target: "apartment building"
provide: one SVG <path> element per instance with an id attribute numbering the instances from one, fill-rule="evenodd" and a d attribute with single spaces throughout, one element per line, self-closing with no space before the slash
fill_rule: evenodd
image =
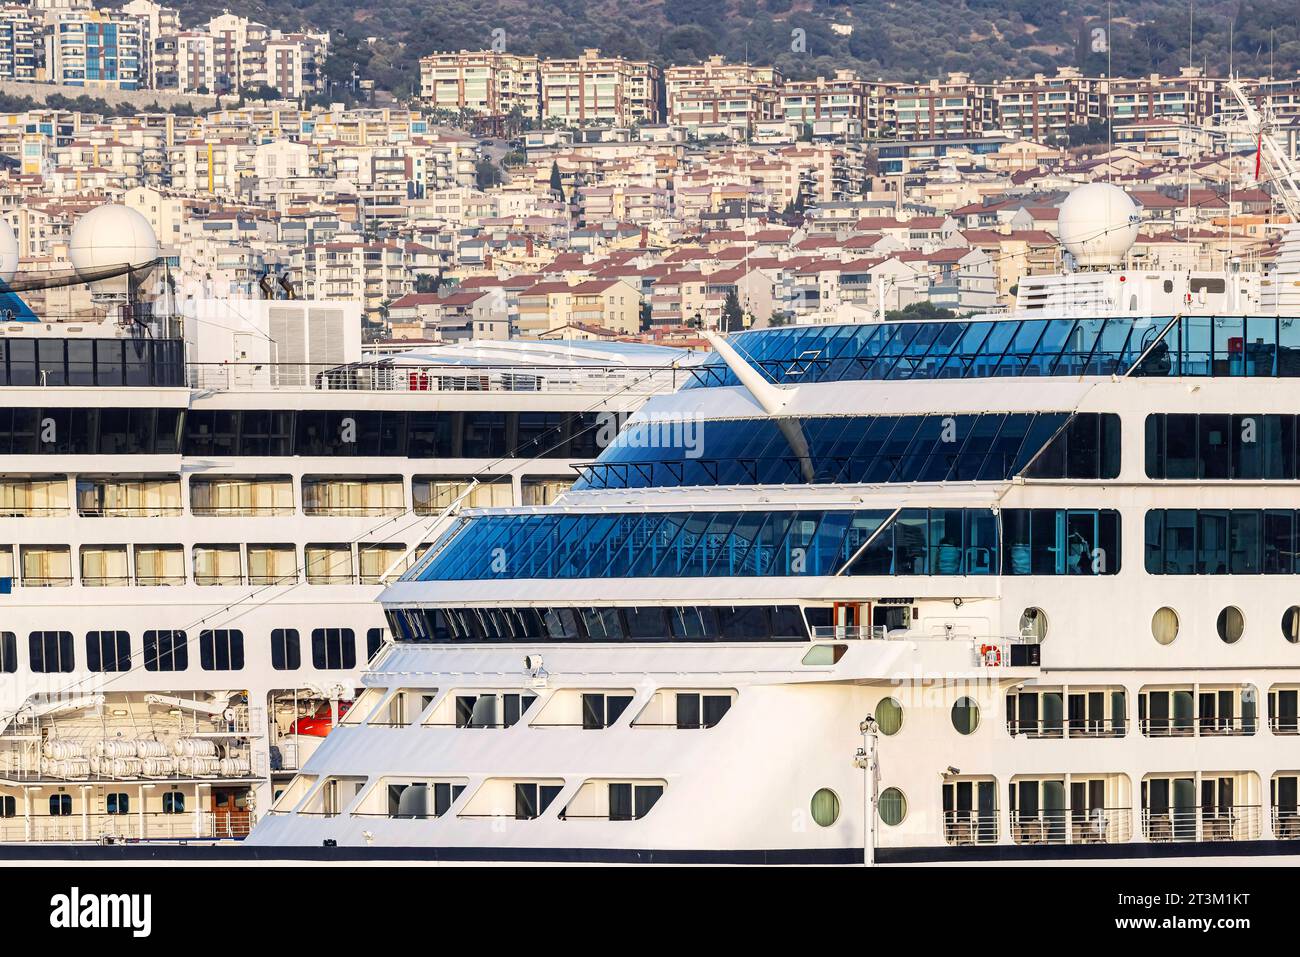
<path id="1" fill-rule="evenodd" d="M 470 113 L 485 116 L 504 116 L 514 113 L 535 121 L 540 118 L 539 62 L 537 57 L 487 51 L 472 52 L 462 51 L 458 53 L 438 53 L 420 59 L 421 97 L 430 109 Z"/>
<path id="2" fill-rule="evenodd" d="M 597 49 L 587 49 L 577 58 L 541 61 L 539 78 L 542 121 L 555 121 L 574 126 L 597 124 L 620 126 L 657 123 L 659 119 L 658 98 L 660 75 L 658 67 L 645 61 L 632 61 L 614 57 L 602 57 Z"/>
<path id="3" fill-rule="evenodd" d="M 44 62 L 39 23 L 26 6 L 8 5 L 0 8 L 0 80 L 11 80 L 33 82 L 44 78 Z"/>
<path id="4" fill-rule="evenodd" d="M 413 270 L 408 269 L 407 256 L 402 246 L 394 243 L 347 241 L 338 241 L 310 245 L 293 251 L 291 261 L 294 273 L 302 276 L 304 298 L 360 302 L 365 318 L 374 324 L 382 321 L 385 304 L 399 299 L 412 289 Z"/>
<path id="5" fill-rule="evenodd" d="M 778 67 L 728 63 L 720 56 L 713 56 L 701 64 L 673 67 L 665 71 L 664 84 L 668 123 L 684 127 L 697 136 L 719 135 L 744 138 L 751 135 L 756 124 L 772 120 L 780 114 L 782 77 Z"/>
<path id="6" fill-rule="evenodd" d="M 164 6 L 151 0 L 132 0 L 121 7 L 121 13 L 140 19 L 145 29 L 144 41 L 149 55 L 148 86 L 154 89 L 170 90 L 177 88 L 177 38 L 181 31 L 179 12 L 174 8 Z"/>
<path id="7" fill-rule="evenodd" d="M 924 84 L 871 84 L 871 93 L 881 101 L 877 111 L 880 134 L 903 140 L 941 139 L 979 135 L 994 126 L 996 104 L 992 86 L 972 82 L 968 74 L 951 72 L 945 80 L 933 80 Z"/>
<path id="8" fill-rule="evenodd" d="M 867 115 L 868 94 L 866 83 L 852 70 L 838 70 L 832 78 L 817 77 L 814 81 L 785 81 L 780 97 L 780 111 L 787 123 L 810 127 L 815 135 L 861 136 Z"/>
<path id="9" fill-rule="evenodd" d="M 60 12 L 50 22 L 51 29 L 46 38 L 46 58 L 52 82 L 91 89 L 138 90 L 147 84 L 149 73 L 145 25 L 138 17 L 102 10 Z"/>
<path id="10" fill-rule="evenodd" d="M 217 73 L 214 52 L 214 37 L 206 32 L 188 31 L 176 35 L 176 65 L 177 87 L 181 92 L 205 94 L 217 90 Z"/>

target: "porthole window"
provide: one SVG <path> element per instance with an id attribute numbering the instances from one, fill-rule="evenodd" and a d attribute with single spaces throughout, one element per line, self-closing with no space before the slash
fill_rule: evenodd
<path id="1" fill-rule="evenodd" d="M 907 812 L 907 802 L 905 796 L 901 790 L 893 786 L 884 790 L 880 795 L 878 802 L 878 811 L 881 821 L 890 826 L 897 826 L 905 819 Z"/>
<path id="2" fill-rule="evenodd" d="M 1019 629 L 1021 637 L 1034 642 L 1041 642 L 1045 639 L 1048 629 L 1048 620 L 1046 614 L 1038 607 L 1029 607 L 1024 610 L 1020 618 Z"/>
<path id="3" fill-rule="evenodd" d="M 957 731 L 965 736 L 972 733 L 978 728 L 980 716 L 979 706 L 971 697 L 961 697 L 954 703 L 951 713 L 952 724 Z"/>
<path id="4" fill-rule="evenodd" d="M 1234 644 L 1241 638 L 1244 631 L 1244 616 L 1240 609 L 1234 606 L 1227 606 L 1220 612 L 1216 624 L 1217 631 L 1221 640 L 1228 644 Z"/>
<path id="5" fill-rule="evenodd" d="M 823 787 L 814 794 L 811 803 L 811 811 L 814 822 L 823 827 L 829 827 L 835 823 L 840 813 L 840 803 L 836 793 Z"/>
<path id="6" fill-rule="evenodd" d="M 1178 635 L 1180 623 L 1177 613 L 1169 607 L 1161 607 L 1153 617 L 1151 627 L 1154 638 L 1160 645 L 1167 645 L 1173 642 Z"/>
<path id="7" fill-rule="evenodd" d="M 880 733 L 889 736 L 896 734 L 901 728 L 903 721 L 903 710 L 901 704 L 895 699 L 890 696 L 881 700 L 877 705 L 874 716 Z"/>
<path id="8" fill-rule="evenodd" d="M 1300 642 L 1300 606 L 1291 606 L 1284 614 L 1282 620 L 1282 632 L 1285 639 L 1292 644 Z"/>

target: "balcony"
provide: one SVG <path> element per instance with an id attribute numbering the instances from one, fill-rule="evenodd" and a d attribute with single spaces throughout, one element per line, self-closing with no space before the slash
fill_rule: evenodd
<path id="1" fill-rule="evenodd" d="M 965 846 L 998 843 L 998 821 L 996 812 L 967 810 L 945 810 L 944 815 L 944 836 L 947 843 L 954 846 Z"/>
<path id="2" fill-rule="evenodd" d="M 1043 810 L 1032 812 L 1011 811 L 1011 827 L 1013 842 L 1024 845 L 1067 844 L 1077 845 L 1121 843 L 1131 840 L 1131 809 L 1127 807 L 1094 807 L 1075 811 L 1067 809 Z"/>
<path id="3" fill-rule="evenodd" d="M 1218 805 L 1203 807 L 1179 807 L 1160 809 L 1142 809 L 1143 833 L 1147 840 L 1156 843 L 1204 841 L 1240 841 L 1257 839 L 1259 835 L 1262 808 L 1258 805 Z"/>

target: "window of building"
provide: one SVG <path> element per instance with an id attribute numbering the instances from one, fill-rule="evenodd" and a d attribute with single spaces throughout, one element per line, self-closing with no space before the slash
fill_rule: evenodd
<path id="1" fill-rule="evenodd" d="M 243 584 L 241 548 L 239 544 L 194 545 L 193 554 L 194 584 L 206 586 L 237 585 Z"/>
<path id="2" fill-rule="evenodd" d="M 124 815 L 130 813 L 130 804 L 129 795 L 124 792 L 110 792 L 105 796 L 106 813 L 110 815 Z"/>
<path id="3" fill-rule="evenodd" d="M 299 633 L 296 629 L 277 628 L 271 631 L 271 655 L 273 668 L 277 670 L 295 670 L 301 667 L 301 657 Z"/>
<path id="4" fill-rule="evenodd" d="M 130 584 L 128 549 L 126 545 L 83 545 L 80 549 L 80 562 L 81 584 L 87 587 L 110 586 L 125 586 Z"/>
<path id="5" fill-rule="evenodd" d="M 366 661 L 372 660 L 384 643 L 384 629 L 380 628 L 372 628 L 367 630 L 366 635 Z"/>
<path id="6" fill-rule="evenodd" d="M 70 816 L 72 813 L 72 796 L 65 793 L 56 794 L 50 795 L 48 802 L 49 812 L 50 816 Z"/>
<path id="7" fill-rule="evenodd" d="M 1042 642 L 1046 637 L 1048 630 L 1048 620 L 1046 615 L 1040 608 L 1030 607 L 1023 610 L 1019 623 L 1019 633 L 1022 638 L 1034 642 Z"/>
<path id="8" fill-rule="evenodd" d="M 86 636 L 87 668 L 93 672 L 125 672 L 130 670 L 130 637 L 127 631 L 113 630 L 115 631 L 89 631 Z"/>
<path id="9" fill-rule="evenodd" d="M 29 650 L 31 671 L 39 673 L 66 673 L 74 670 L 73 636 L 69 631 L 34 631 L 29 634 Z"/>
<path id="10" fill-rule="evenodd" d="M 244 637 L 242 631 L 233 629 L 205 629 L 200 632 L 199 640 L 200 648 L 200 662 L 203 670 L 214 671 L 235 671 L 242 670 L 244 666 Z"/>
<path id="11" fill-rule="evenodd" d="M 412 478 L 413 510 L 418 515 L 437 515 L 459 498 L 463 507 L 473 508 L 488 507 L 508 507 L 514 504 L 513 485 L 509 476 L 481 476 L 477 485 L 465 496 L 470 483 L 464 476 L 437 476 L 417 475 Z"/>
<path id="12" fill-rule="evenodd" d="M 308 515 L 365 517 L 398 514 L 405 510 L 402 478 L 398 476 L 365 477 L 308 475 L 302 478 L 303 512 Z"/>
<path id="13" fill-rule="evenodd" d="M 143 658 L 146 671 L 185 671 L 188 666 L 188 649 L 186 632 L 177 630 L 148 630 L 143 635 Z"/>
<path id="14" fill-rule="evenodd" d="M 291 515 L 295 513 L 292 478 L 286 475 L 243 477 L 221 476 L 193 476 L 190 481 L 190 508 L 193 515 L 222 517 Z"/>
<path id="15" fill-rule="evenodd" d="M 10 795 L 0 795 L 0 818 L 12 818 L 16 816 L 16 800 L 14 796 Z"/>
<path id="16" fill-rule="evenodd" d="M 815 792 L 811 801 L 811 814 L 815 823 L 822 827 L 830 827 L 837 821 L 840 814 L 840 802 L 837 795 L 829 789 L 823 788 Z"/>
<path id="17" fill-rule="evenodd" d="M 181 489 L 179 475 L 102 476 L 80 475 L 76 481 L 76 490 L 78 514 L 84 517 L 132 517 L 143 518 L 173 516 L 181 514 Z"/>
<path id="18" fill-rule="evenodd" d="M 312 650 L 313 666 L 320 670 L 342 670 L 356 668 L 356 658 L 355 635 L 352 629 L 344 628 L 317 628 L 312 631 Z"/>
<path id="19" fill-rule="evenodd" d="M 390 578 L 395 578 L 408 568 L 409 561 L 401 561 L 410 549 L 403 543 L 361 543 L 358 547 L 358 564 L 361 584 L 379 584 L 384 583 L 386 572 Z"/>
<path id="20" fill-rule="evenodd" d="M 169 791 L 162 794 L 162 810 L 164 814 L 183 814 L 185 811 L 185 794 L 179 791 Z"/>

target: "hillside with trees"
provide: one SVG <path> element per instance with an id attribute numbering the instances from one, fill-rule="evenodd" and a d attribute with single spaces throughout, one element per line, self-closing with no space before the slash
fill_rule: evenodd
<path id="1" fill-rule="evenodd" d="M 1288 75 L 1300 68 L 1300 4 L 1295 0 L 1197 0 L 1189 31 L 1189 0 L 1114 0 L 1112 33 L 1108 34 L 1106 0 L 802 0 L 404 0 L 400 3 L 359 6 L 349 0 L 174 0 L 188 26 L 228 9 L 284 30 L 329 29 L 335 38 L 328 69 L 334 81 L 345 84 L 355 68 L 380 88 L 407 95 L 418 86 L 418 57 L 436 51 L 489 48 L 498 36 L 510 51 L 553 57 L 575 56 L 589 46 L 608 53 L 672 64 L 696 62 L 712 54 L 759 63 L 777 63 L 788 77 L 805 78 L 849 67 L 868 77 L 917 80 L 964 70 L 980 80 L 1031 75 L 1069 64 L 1096 73 L 1134 76 L 1156 72 L 1175 73 L 1190 62 L 1220 72 L 1231 66 L 1240 73 Z"/>

